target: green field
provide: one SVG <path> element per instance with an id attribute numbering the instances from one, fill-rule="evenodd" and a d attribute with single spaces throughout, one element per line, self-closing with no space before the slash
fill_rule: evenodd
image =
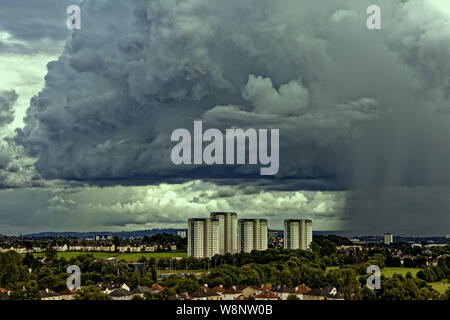
<path id="1" fill-rule="evenodd" d="M 446 282 L 442 281 L 438 281 L 440 282 L 432 282 L 427 284 L 429 284 L 437 291 L 443 295 L 450 286 L 450 284 Z"/>
<path id="2" fill-rule="evenodd" d="M 382 269 L 382 275 L 383 275 L 388 278 L 391 278 L 395 273 L 404 276 L 406 276 L 407 272 L 410 272 L 414 278 L 420 270 L 420 268 L 414 268 L 394 267 L 386 267 Z"/>
<path id="3" fill-rule="evenodd" d="M 173 258 L 177 257 L 186 258 L 188 253 L 184 252 L 159 252 L 151 253 L 147 252 L 143 253 L 119 253 L 97 252 L 57 252 L 58 257 L 63 257 L 69 260 L 71 258 L 76 256 L 89 254 L 98 259 L 105 259 L 115 257 L 119 260 L 123 260 L 127 262 L 133 262 L 138 261 L 141 257 L 145 257 L 147 259 L 152 258 Z M 35 253 L 34 256 L 37 257 L 42 257 L 45 255 L 42 253 Z"/>

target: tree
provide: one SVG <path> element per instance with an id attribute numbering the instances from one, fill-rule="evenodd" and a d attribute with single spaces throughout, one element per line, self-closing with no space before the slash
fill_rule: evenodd
<path id="1" fill-rule="evenodd" d="M 50 246 L 46 248 L 45 252 L 46 260 L 47 262 L 51 262 L 55 259 L 57 255 L 57 251 L 53 248 Z"/>
<path id="2" fill-rule="evenodd" d="M 121 245 L 121 241 L 119 237 L 115 236 L 113 238 L 113 243 L 115 247 L 115 251 L 117 252 L 118 251 L 118 247 Z"/>
<path id="3" fill-rule="evenodd" d="M 11 300 L 40 300 L 40 298 L 39 293 L 37 288 L 26 285 L 24 289 L 16 290 L 11 292 L 10 297 Z"/>
<path id="4" fill-rule="evenodd" d="M 21 256 L 17 252 L 10 251 L 6 253 L 0 253 L 0 286 L 5 288 L 14 289 L 17 287 L 19 282 L 27 282 L 29 279 L 29 275 L 26 266 L 23 266 L 23 262 Z"/>
<path id="5" fill-rule="evenodd" d="M 288 300 L 301 300 L 296 296 L 298 295 L 292 295 L 292 294 L 288 296 L 287 299 Z"/>
<path id="6" fill-rule="evenodd" d="M 106 294 L 101 292 L 100 289 L 94 286 L 89 286 L 85 287 L 80 288 L 82 289 L 77 290 L 74 296 L 75 301 L 76 300 L 111 300 L 111 297 Z"/>
<path id="7" fill-rule="evenodd" d="M 198 282 L 191 279 L 186 279 L 179 281 L 177 285 L 175 287 L 175 291 L 178 293 L 188 292 L 192 292 L 200 288 L 200 286 Z"/>

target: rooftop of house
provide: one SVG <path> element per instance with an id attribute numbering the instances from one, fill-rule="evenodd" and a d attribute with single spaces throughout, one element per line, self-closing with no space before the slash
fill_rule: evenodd
<path id="1" fill-rule="evenodd" d="M 207 287 L 204 286 L 200 288 L 191 293 L 190 296 L 194 298 L 209 297 L 215 296 L 219 296 L 219 294 Z"/>
<path id="2" fill-rule="evenodd" d="M 241 293 L 241 291 L 236 289 L 235 287 L 231 287 L 222 292 L 222 294 L 236 294 Z"/>
<path id="3" fill-rule="evenodd" d="M 292 289 L 285 285 L 281 285 L 277 286 L 273 288 L 272 287 L 272 292 L 281 293 L 291 293 L 292 291 Z"/>
<path id="4" fill-rule="evenodd" d="M 280 299 L 277 295 L 273 293 L 268 291 L 265 291 L 255 296 L 255 299 L 259 298 L 260 299 L 273 299 L 280 300 Z"/>
<path id="5" fill-rule="evenodd" d="M 130 296 L 131 294 L 131 292 L 127 290 L 122 288 L 117 288 L 119 289 L 115 289 L 109 293 L 109 296 L 114 297 L 119 297 Z"/>
<path id="6" fill-rule="evenodd" d="M 145 286 L 138 286 L 130 291 L 132 292 L 130 293 L 135 294 L 143 294 L 147 292 L 151 292 L 152 291 L 149 287 Z"/>
<path id="7" fill-rule="evenodd" d="M 41 298 L 45 298 L 52 297 L 60 296 L 62 295 L 50 289 L 46 289 L 44 290 L 39 290 L 39 295 Z"/>
<path id="8" fill-rule="evenodd" d="M 164 290 L 164 287 L 163 287 L 157 283 L 156 283 L 152 285 L 151 290 L 154 291 L 159 291 Z"/>
<path id="9" fill-rule="evenodd" d="M 73 295 L 75 291 L 68 288 L 66 288 L 58 293 L 61 295 Z"/>
<path id="10" fill-rule="evenodd" d="M 169 300 L 192 300 L 192 298 L 189 294 L 185 293 L 180 293 L 180 294 L 170 297 L 169 296 Z"/>
<path id="11" fill-rule="evenodd" d="M 222 293 L 226 290 L 221 286 L 217 286 L 213 288 L 212 289 L 212 290 L 218 293 Z"/>
<path id="12" fill-rule="evenodd" d="M 304 284 L 302 284 L 297 286 L 293 289 L 293 293 L 300 294 L 305 294 L 310 291 L 313 290 Z"/>

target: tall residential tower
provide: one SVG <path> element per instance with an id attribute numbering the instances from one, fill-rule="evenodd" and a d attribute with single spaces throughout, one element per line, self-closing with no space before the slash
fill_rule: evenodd
<path id="1" fill-rule="evenodd" d="M 312 242 L 312 221 L 303 219 L 289 219 L 284 221 L 284 247 L 288 249 L 302 249 L 304 250 L 309 249 Z"/>
<path id="2" fill-rule="evenodd" d="M 237 214 L 232 212 L 212 212 L 210 216 L 213 219 L 217 219 L 219 222 L 219 254 L 231 253 L 232 254 L 237 252 L 238 241 L 237 240 Z"/>
<path id="3" fill-rule="evenodd" d="M 266 219 L 238 219 L 238 252 L 250 252 L 253 250 L 267 250 L 268 242 L 268 224 Z"/>
<path id="4" fill-rule="evenodd" d="M 188 220 L 188 245 L 187 249 L 188 257 L 202 258 L 211 257 L 219 253 L 219 243 L 218 239 L 219 235 L 219 220 L 215 219 L 205 218 L 193 218 Z"/>

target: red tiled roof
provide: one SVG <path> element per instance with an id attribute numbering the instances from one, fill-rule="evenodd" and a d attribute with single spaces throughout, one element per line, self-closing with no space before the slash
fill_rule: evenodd
<path id="1" fill-rule="evenodd" d="M 264 292 L 263 292 L 255 296 L 255 298 L 269 299 L 273 299 L 280 300 L 280 298 L 275 294 L 271 292 L 266 291 Z"/>
<path id="2" fill-rule="evenodd" d="M 271 287 L 267 286 L 263 286 L 259 288 L 258 289 L 258 290 L 265 291 L 270 291 L 273 289 Z"/>
<path id="3" fill-rule="evenodd" d="M 65 288 L 65 289 L 59 292 L 59 294 L 64 295 L 70 295 L 74 294 L 74 291 L 68 288 Z"/>
<path id="4" fill-rule="evenodd" d="M 150 288 L 155 291 L 159 291 L 164 290 L 164 287 L 160 286 L 160 285 L 156 283 Z"/>
<path id="5" fill-rule="evenodd" d="M 234 300 L 247 300 L 244 295 L 240 294 L 242 295 L 237 296 Z"/>
<path id="6" fill-rule="evenodd" d="M 301 285 L 300 285 L 294 288 L 293 293 L 300 294 L 305 294 L 313 289 L 310 288 L 304 284 Z"/>
<path id="7" fill-rule="evenodd" d="M 236 290 L 236 289 L 232 287 L 227 289 L 223 292 L 221 293 L 226 294 L 234 294 L 241 293 L 241 291 L 240 290 Z"/>
<path id="8" fill-rule="evenodd" d="M 4 288 L 0 288 L 0 292 L 3 293 L 7 293 L 8 291 L 8 290 Z"/>
<path id="9" fill-rule="evenodd" d="M 226 290 L 224 288 L 220 286 L 215 286 L 217 287 L 212 288 L 212 290 L 218 293 L 222 293 Z"/>

